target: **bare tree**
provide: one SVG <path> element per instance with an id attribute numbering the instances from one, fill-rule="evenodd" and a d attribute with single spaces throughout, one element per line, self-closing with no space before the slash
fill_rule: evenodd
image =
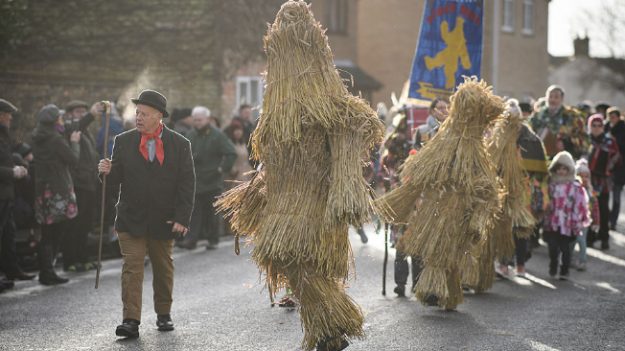
<path id="1" fill-rule="evenodd" d="M 217 28 L 222 29 L 221 34 L 217 40 L 222 52 L 224 53 L 223 68 L 222 72 L 228 77 L 239 67 L 246 62 L 262 57 L 263 37 L 265 33 L 267 25 L 272 21 L 281 5 L 286 0 L 265 0 L 261 1 L 253 0 L 230 0 L 228 1 L 216 1 L 217 5 L 217 12 L 222 14 L 217 20 Z"/>
<path id="2" fill-rule="evenodd" d="M 575 27 L 571 30 L 575 31 L 574 35 L 579 35 L 584 32 L 591 40 L 592 45 L 597 45 L 600 51 L 605 51 L 609 53 L 610 57 L 617 58 L 625 58 L 625 1 L 621 0 L 602 0 L 591 2 L 596 7 L 593 9 L 587 8 L 576 16 Z"/>
<path id="3" fill-rule="evenodd" d="M 243 63 L 262 56 L 262 40 L 267 23 L 271 21 L 284 0 L 208 0 L 204 1 L 188 0 L 179 1 L 163 0 L 113 1 L 95 0 L 87 2 L 74 0 L 13 0 L 0 3 L 0 45 L 3 49 L 0 53 L 0 58 L 15 57 L 26 61 L 81 59 L 88 60 L 97 55 L 100 63 L 108 58 L 112 64 L 121 59 L 143 65 L 148 58 L 141 54 L 136 55 L 132 52 L 158 52 L 158 57 L 168 57 L 165 61 L 174 61 L 182 64 L 180 52 L 191 56 L 212 55 L 227 76 L 234 67 L 238 67 Z"/>

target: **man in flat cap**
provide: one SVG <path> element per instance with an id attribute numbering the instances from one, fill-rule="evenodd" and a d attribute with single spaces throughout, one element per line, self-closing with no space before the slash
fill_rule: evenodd
<path id="1" fill-rule="evenodd" d="M 175 238 L 188 232 L 194 197 L 195 176 L 190 143 L 186 138 L 164 126 L 161 120 L 169 115 L 166 109 L 167 99 L 155 90 L 143 90 L 137 99 L 132 100 L 136 105 L 136 127 L 115 137 L 112 159 L 105 159 L 99 162 L 99 172 L 107 177 L 111 185 L 120 185 L 115 226 L 123 258 L 122 283 L 123 323 L 116 328 L 116 335 L 126 337 L 138 337 L 141 318 L 143 275 L 145 253 L 149 255 L 153 269 L 154 309 L 157 315 L 157 326 L 159 331 L 168 331 L 174 328 L 170 313 L 172 303 L 173 279 L 174 271 L 172 253 Z"/>
<path id="2" fill-rule="evenodd" d="M 17 112 L 17 108 L 12 104 L 6 100 L 0 98 L 0 241 L 0 267 L 10 281 L 0 281 L 0 291 L 4 290 L 13 286 L 12 280 L 30 280 L 36 276 L 24 273 L 18 265 L 15 244 L 15 225 L 13 217 L 14 195 L 14 181 L 26 177 L 28 173 L 25 167 L 14 164 L 12 153 L 12 144 L 9 132 L 13 113 Z"/>

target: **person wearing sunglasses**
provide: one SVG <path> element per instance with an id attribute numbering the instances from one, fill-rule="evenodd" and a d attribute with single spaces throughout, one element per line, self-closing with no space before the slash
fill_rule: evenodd
<path id="1" fill-rule="evenodd" d="M 591 181 L 593 188 L 598 195 L 599 210 L 600 216 L 600 224 L 598 233 L 589 233 L 588 238 L 588 246 L 592 247 L 595 241 L 600 240 L 602 250 L 609 250 L 609 202 L 610 192 L 612 188 L 612 172 L 618 164 L 622 162 L 617 143 L 610 133 L 606 133 L 602 114 L 594 114 L 588 118 L 588 128 L 591 141 L 591 145 L 589 157 L 589 166 L 591 173 Z"/>

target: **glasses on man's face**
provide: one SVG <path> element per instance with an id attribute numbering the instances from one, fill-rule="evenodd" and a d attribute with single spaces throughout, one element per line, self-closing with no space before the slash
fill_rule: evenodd
<path id="1" fill-rule="evenodd" d="M 594 128 L 602 128 L 603 126 L 603 124 L 592 124 L 591 127 Z"/>

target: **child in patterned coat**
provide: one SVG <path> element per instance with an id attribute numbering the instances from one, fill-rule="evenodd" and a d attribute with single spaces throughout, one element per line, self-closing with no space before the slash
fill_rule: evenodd
<path id="1" fill-rule="evenodd" d="M 583 187 L 586 189 L 589 199 L 588 205 L 591 216 L 591 226 L 583 228 L 582 235 L 577 237 L 576 241 L 572 242 L 571 247 L 572 252 L 578 243 L 580 248 L 577 264 L 577 271 L 585 271 L 587 259 L 586 253 L 588 232 L 592 227 L 594 232 L 598 231 L 600 221 L 599 212 L 599 206 L 596 193 L 593 189 L 591 182 L 591 175 L 588 163 L 585 159 L 581 159 L 576 162 L 576 170 L 577 176 Z"/>
<path id="2" fill-rule="evenodd" d="M 570 153 L 563 151 L 556 154 L 549 168 L 550 177 L 549 190 L 550 203 L 544 221 L 544 239 L 548 243 L 550 260 L 549 274 L 551 278 L 555 278 L 558 270 L 559 260 L 561 255 L 560 279 L 564 280 L 568 279 L 571 260 L 571 242 L 575 241 L 577 236 L 582 235 L 582 230 L 590 225 L 588 206 L 588 194 L 582 185 L 575 177 L 575 163 Z"/>

